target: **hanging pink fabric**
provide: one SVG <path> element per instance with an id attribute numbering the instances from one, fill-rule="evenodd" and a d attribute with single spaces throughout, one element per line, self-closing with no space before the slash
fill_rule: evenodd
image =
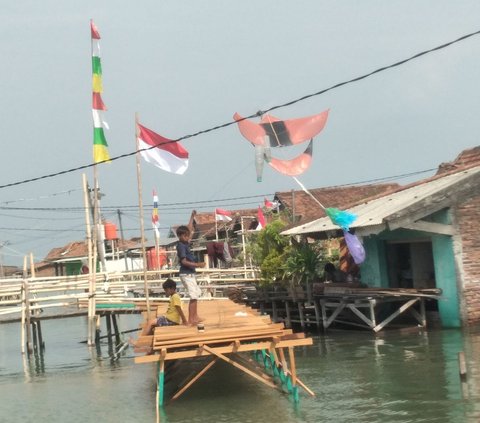
<path id="1" fill-rule="evenodd" d="M 306 150 L 300 155 L 290 160 L 282 160 L 272 157 L 269 163 L 270 166 L 279 172 L 285 175 L 292 176 L 297 176 L 301 174 L 307 170 L 310 166 L 312 162 L 313 143 L 311 140 Z"/>
<path id="2" fill-rule="evenodd" d="M 267 114 L 263 115 L 260 123 L 255 123 L 247 119 L 243 120 L 242 116 L 237 113 L 233 116 L 237 123 L 240 131 L 247 140 L 256 145 L 264 145 L 264 139 L 267 134 L 269 137 L 271 147 L 278 147 L 298 144 L 309 140 L 322 131 L 327 121 L 329 109 L 319 114 L 307 117 L 287 120 L 281 120 L 273 116 Z"/>

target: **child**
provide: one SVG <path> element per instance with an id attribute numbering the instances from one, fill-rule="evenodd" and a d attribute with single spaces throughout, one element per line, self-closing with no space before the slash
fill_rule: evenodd
<path id="1" fill-rule="evenodd" d="M 165 292 L 170 298 L 170 299 L 166 314 L 150 320 L 147 323 L 141 334 L 141 336 L 151 335 L 153 332 L 153 328 L 159 326 L 165 326 L 178 325 L 182 323 L 187 326 L 187 320 L 181 306 L 181 301 L 180 297 L 176 291 L 176 282 L 169 278 L 162 285 Z"/>
<path id="2" fill-rule="evenodd" d="M 191 233 L 187 226 L 182 225 L 177 228 L 176 233 L 179 240 L 177 244 L 177 250 L 178 260 L 180 264 L 179 277 L 190 297 L 188 323 L 191 325 L 196 325 L 203 320 L 197 315 L 197 300 L 201 295 L 201 291 L 197 283 L 195 273 L 197 267 L 204 267 L 206 263 L 200 262 L 196 262 L 194 257 L 189 247 L 189 242 Z"/>

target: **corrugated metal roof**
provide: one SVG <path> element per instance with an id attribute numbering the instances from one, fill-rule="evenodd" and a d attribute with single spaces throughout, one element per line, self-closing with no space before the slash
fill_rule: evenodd
<path id="1" fill-rule="evenodd" d="M 423 217 L 445 207 L 445 200 L 452 198 L 459 192 L 459 188 L 466 184 L 467 188 L 478 186 L 477 180 L 480 176 L 480 166 L 456 173 L 426 181 L 404 189 L 399 190 L 393 193 L 352 207 L 348 211 L 358 216 L 351 228 L 366 228 L 371 227 L 373 233 L 386 228 L 386 224 L 391 220 L 400 218 L 402 213 L 411 209 L 428 199 L 432 198 L 431 203 L 427 201 L 426 206 L 431 209 Z M 285 235 L 296 235 L 340 230 L 338 226 L 333 224 L 328 217 L 324 217 L 282 232 Z M 439 198 L 433 199 L 434 194 L 441 194 Z M 470 179 L 475 179 L 475 184 L 470 183 Z"/>

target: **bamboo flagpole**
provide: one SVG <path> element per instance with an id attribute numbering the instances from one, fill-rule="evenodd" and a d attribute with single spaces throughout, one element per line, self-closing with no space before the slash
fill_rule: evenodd
<path id="1" fill-rule="evenodd" d="M 141 230 L 141 239 L 143 262 L 143 269 L 144 287 L 147 311 L 147 314 L 150 319 L 150 305 L 148 285 L 147 274 L 147 269 L 146 250 L 145 245 L 144 222 L 144 217 L 142 195 L 142 188 L 141 167 L 140 163 L 139 142 L 138 113 L 135 113 L 135 134 L 136 152 L 137 150 L 136 159 L 137 181 L 138 198 L 139 206 L 139 214 Z"/>
<path id="2" fill-rule="evenodd" d="M 88 342 L 87 340 L 89 346 L 93 345 L 94 341 L 94 330 L 95 326 L 94 322 L 95 316 L 94 286 L 92 269 L 94 260 L 92 254 L 92 240 L 90 216 L 90 204 L 88 191 L 89 189 L 85 173 L 82 176 L 84 199 L 86 229 L 86 236 L 88 252 L 88 272 L 89 270 L 88 285 Z"/>

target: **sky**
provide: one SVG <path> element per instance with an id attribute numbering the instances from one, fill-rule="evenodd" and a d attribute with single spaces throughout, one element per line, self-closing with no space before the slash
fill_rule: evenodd
<path id="1" fill-rule="evenodd" d="M 173 140 L 230 122 L 235 111 L 245 116 L 280 105 L 387 66 L 480 29 L 480 2 L 476 0 L 397 0 L 331 1 L 247 0 L 232 2 L 217 0 L 154 0 L 124 1 L 23 0 L 3 3 L 0 18 L 0 52 L 5 64 L 0 68 L 0 132 L 2 151 L 0 158 L 0 186 L 77 168 L 92 163 L 93 126 L 91 110 L 91 44 L 89 23 L 92 18 L 99 29 L 104 90 L 102 97 L 109 110 L 104 115 L 111 129 L 105 132 L 111 158 L 135 151 L 135 112 L 143 125 Z M 325 129 L 314 139 L 313 164 L 299 179 L 309 189 L 378 180 L 405 183 L 432 175 L 432 171 L 406 177 L 397 176 L 436 168 L 440 163 L 453 160 L 462 150 L 479 145 L 480 121 L 479 114 L 480 36 L 476 36 L 362 80 L 271 112 L 284 120 L 330 111 Z M 213 213 L 215 206 L 227 209 L 255 208 L 277 192 L 300 188 L 293 179 L 265 166 L 262 183 L 255 180 L 254 149 L 240 134 L 236 124 L 181 141 L 190 154 L 189 168 L 183 176 L 166 173 L 142 161 L 141 168 L 146 237 L 152 239 L 150 220 L 153 187 L 158 191 L 160 221 L 163 237 L 170 226 L 187 223 L 192 210 Z M 52 249 L 85 238 L 85 215 L 83 210 L 82 173 L 93 185 L 92 167 L 0 189 L 0 261 L 7 265 L 21 265 L 25 254 L 32 253 L 38 262 Z M 103 217 L 118 225 L 118 209 L 121 213 L 125 239 L 140 235 L 140 223 L 135 156 L 130 156 L 97 166 Z M 298 155 L 304 145 L 275 150 L 276 157 L 288 159 Z"/>

